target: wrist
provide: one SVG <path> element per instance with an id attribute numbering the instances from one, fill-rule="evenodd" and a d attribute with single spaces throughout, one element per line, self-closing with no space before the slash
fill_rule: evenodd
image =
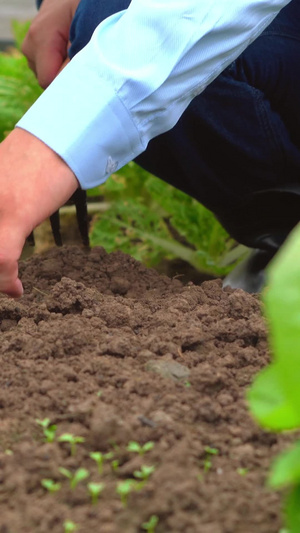
<path id="1" fill-rule="evenodd" d="M 65 203 L 78 187 L 78 182 L 73 172 L 63 160 L 53 151 L 41 141 L 31 134 L 17 127 L 3 142 L 0 146 L 0 188 L 1 192 L 0 201 L 1 222 L 9 221 L 23 234 L 24 238 L 39 224 Z"/>

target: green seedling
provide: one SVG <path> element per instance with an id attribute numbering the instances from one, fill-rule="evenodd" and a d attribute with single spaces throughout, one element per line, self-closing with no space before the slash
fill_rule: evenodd
<path id="1" fill-rule="evenodd" d="M 153 466 L 142 465 L 140 470 L 134 471 L 134 477 L 141 480 L 146 481 L 147 481 L 154 471 L 155 471 L 155 467 Z"/>
<path id="2" fill-rule="evenodd" d="M 50 494 L 53 494 L 59 491 L 61 487 L 61 484 L 51 479 L 42 479 L 41 484 Z"/>
<path id="3" fill-rule="evenodd" d="M 58 441 L 61 442 L 66 442 L 70 444 L 71 452 L 71 456 L 74 456 L 76 452 L 76 446 L 77 444 L 85 442 L 85 441 L 84 437 L 76 436 L 72 434 L 66 433 L 58 437 Z"/>
<path id="4" fill-rule="evenodd" d="M 127 451 L 137 453 L 142 456 L 147 452 L 153 449 L 154 445 L 154 442 L 150 441 L 146 442 L 144 445 L 140 445 L 138 442 L 134 441 L 130 441 L 127 447 Z"/>
<path id="5" fill-rule="evenodd" d="M 91 452 L 90 454 L 90 458 L 94 460 L 97 463 L 98 469 L 99 474 L 101 474 L 103 469 L 103 464 L 105 460 L 109 460 L 113 458 L 114 457 L 114 453 L 113 452 L 109 452 L 105 454 L 104 454 L 100 452 Z"/>
<path id="6" fill-rule="evenodd" d="M 92 483 L 88 483 L 87 487 L 90 495 L 91 496 L 91 500 L 93 505 L 97 504 L 99 497 L 104 489 L 105 488 L 105 484 L 104 483 L 100 483 L 90 482 Z"/>
<path id="7" fill-rule="evenodd" d="M 156 515 L 152 515 L 149 520 L 149 521 L 142 524 L 142 529 L 143 529 L 149 533 L 155 533 L 155 529 L 159 521 L 159 519 Z"/>
<path id="8" fill-rule="evenodd" d="M 240 476 L 246 476 L 249 470 L 248 468 L 239 468 L 238 467 L 237 472 Z"/>
<path id="9" fill-rule="evenodd" d="M 111 467 L 114 473 L 117 473 L 119 468 L 119 460 L 117 459 L 113 460 L 111 463 Z"/>
<path id="10" fill-rule="evenodd" d="M 12 456 L 13 455 L 13 451 L 11 449 L 7 449 L 4 451 L 5 455 Z"/>
<path id="11" fill-rule="evenodd" d="M 206 454 L 213 455 L 218 455 L 219 451 L 217 448 L 214 448 L 207 446 L 204 448 L 204 452 L 205 450 Z"/>
<path id="12" fill-rule="evenodd" d="M 51 424 L 50 418 L 46 418 L 42 420 L 36 419 L 36 423 L 42 427 L 44 436 L 45 436 L 45 441 L 50 443 L 54 442 L 56 435 L 57 426 L 55 424 Z"/>
<path id="13" fill-rule="evenodd" d="M 125 481 L 118 483 L 116 490 L 117 494 L 119 494 L 121 499 L 121 501 L 124 507 L 127 507 L 128 497 L 130 493 L 134 490 L 136 490 L 138 484 L 135 480 L 131 479 L 126 479 Z"/>
<path id="14" fill-rule="evenodd" d="M 203 464 L 204 468 L 204 472 L 208 472 L 211 468 L 212 466 L 212 462 L 210 458 L 212 455 L 216 455 L 219 453 L 218 449 L 207 446 L 204 449 L 206 454 Z"/>
<path id="15" fill-rule="evenodd" d="M 78 526 L 73 522 L 69 520 L 66 520 L 63 525 L 64 527 L 64 533 L 72 533 L 78 530 Z"/>
<path id="16" fill-rule="evenodd" d="M 84 468 L 80 468 L 76 470 L 74 474 L 69 470 L 63 467 L 59 467 L 59 472 L 70 480 L 70 486 L 72 490 L 75 489 L 79 482 L 83 481 L 85 479 L 90 475 L 88 470 Z"/>

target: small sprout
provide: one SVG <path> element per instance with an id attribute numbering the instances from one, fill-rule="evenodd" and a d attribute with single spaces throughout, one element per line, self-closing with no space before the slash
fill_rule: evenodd
<path id="1" fill-rule="evenodd" d="M 36 419 L 36 423 L 40 425 L 43 429 L 43 433 L 45 437 L 45 441 L 50 443 L 54 442 L 56 434 L 57 426 L 53 424 L 51 425 L 50 426 L 51 422 L 49 418 L 46 418 L 42 420 Z"/>
<path id="2" fill-rule="evenodd" d="M 150 441 L 146 442 L 144 445 L 140 445 L 138 442 L 134 441 L 130 441 L 127 447 L 127 451 L 133 452 L 137 453 L 142 456 L 147 452 L 154 448 L 154 442 Z"/>
<path id="3" fill-rule="evenodd" d="M 69 520 L 66 520 L 63 525 L 64 527 L 64 533 L 72 533 L 78 530 L 78 526 L 73 522 Z"/>
<path id="4" fill-rule="evenodd" d="M 213 455 L 218 455 L 219 451 L 217 448 L 211 448 L 213 447 L 206 446 L 204 449 L 206 453 L 206 454 Z"/>
<path id="5" fill-rule="evenodd" d="M 208 457 L 212 455 L 216 455 L 219 453 L 218 449 L 207 446 L 204 449 L 206 453 L 206 456 L 203 463 L 204 468 L 204 472 L 207 472 L 211 469 L 212 465 L 212 460 Z"/>
<path id="6" fill-rule="evenodd" d="M 103 393 L 104 392 L 100 390 L 96 393 L 97 397 L 101 397 Z"/>
<path id="7" fill-rule="evenodd" d="M 119 468 L 119 460 L 117 459 L 113 460 L 111 463 L 111 467 L 114 473 L 117 473 Z"/>
<path id="8" fill-rule="evenodd" d="M 85 442 L 85 441 L 84 437 L 75 436 L 75 435 L 67 433 L 63 434 L 58 438 L 59 443 L 60 442 L 67 442 L 70 444 L 71 450 L 71 456 L 74 456 L 76 452 L 76 446 L 77 444 Z"/>
<path id="9" fill-rule="evenodd" d="M 137 482 L 134 480 L 130 479 L 126 479 L 125 481 L 118 483 L 116 490 L 117 494 L 119 494 L 123 505 L 125 508 L 127 505 L 128 497 L 131 491 L 135 490 L 136 488 Z"/>
<path id="10" fill-rule="evenodd" d="M 101 474 L 103 469 L 103 464 L 104 460 L 109 460 L 113 458 L 114 457 L 114 453 L 112 452 L 108 452 L 110 453 L 103 454 L 100 452 L 91 452 L 90 454 L 90 458 L 94 460 L 97 463 L 98 469 L 99 474 Z"/>
<path id="11" fill-rule="evenodd" d="M 97 504 L 99 497 L 103 490 L 105 486 L 105 484 L 103 483 L 96 483 L 92 482 L 87 485 L 90 496 L 91 496 L 92 504 Z"/>
<path id="12" fill-rule="evenodd" d="M 155 533 L 155 529 L 158 523 L 159 519 L 156 515 L 152 515 L 149 520 L 149 521 L 142 524 L 142 529 L 143 529 L 149 533 Z"/>
<path id="13" fill-rule="evenodd" d="M 244 476 L 247 475 L 247 474 L 249 470 L 248 468 L 239 468 L 238 467 L 237 472 L 240 476 Z"/>
<path id="14" fill-rule="evenodd" d="M 41 426 L 43 428 L 47 428 L 49 426 L 50 422 L 51 422 L 49 418 L 46 418 L 42 420 L 38 419 L 35 420 L 37 424 Z"/>
<path id="15" fill-rule="evenodd" d="M 185 381 L 184 384 L 186 388 L 190 388 L 191 387 L 191 383 L 189 381 Z"/>
<path id="16" fill-rule="evenodd" d="M 155 467 L 153 466 L 142 465 L 140 471 L 134 471 L 134 477 L 141 480 L 146 481 L 148 480 L 151 474 L 155 471 Z"/>
<path id="17" fill-rule="evenodd" d="M 11 449 L 7 449 L 4 451 L 5 455 L 12 456 L 13 455 L 13 451 Z"/>
<path id="18" fill-rule="evenodd" d="M 50 494 L 53 494 L 61 489 L 61 484 L 51 479 L 42 479 L 41 484 Z"/>
<path id="19" fill-rule="evenodd" d="M 209 459 L 205 458 L 207 459 L 204 459 L 203 468 L 204 466 L 204 472 L 208 472 L 211 468 L 212 467 L 212 463 Z"/>
<path id="20" fill-rule="evenodd" d="M 79 482 L 80 482 L 89 477 L 89 472 L 87 469 L 83 468 L 79 468 L 74 474 L 69 470 L 63 467 L 59 467 L 59 472 L 70 480 L 70 486 L 72 490 L 75 489 Z"/>

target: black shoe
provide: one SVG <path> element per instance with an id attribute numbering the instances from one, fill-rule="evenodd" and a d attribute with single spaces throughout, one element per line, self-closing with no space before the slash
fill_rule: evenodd
<path id="1" fill-rule="evenodd" d="M 228 276 L 226 276 L 223 282 L 223 287 L 229 287 L 238 289 L 238 288 L 250 293 L 259 293 L 263 289 L 265 282 L 265 269 L 274 256 L 274 253 L 267 251 L 257 249 L 250 252 L 246 259 L 245 259 L 236 267 L 233 270 Z"/>

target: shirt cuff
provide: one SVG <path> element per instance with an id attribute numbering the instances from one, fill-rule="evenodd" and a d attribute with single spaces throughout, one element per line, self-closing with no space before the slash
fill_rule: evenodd
<path id="1" fill-rule="evenodd" d="M 102 183 L 114 172 L 145 150 L 142 140 L 129 112 L 107 80 L 102 79 L 94 69 L 85 64 L 83 71 L 80 69 L 80 52 L 58 76 L 17 124 L 16 126 L 26 130 L 41 140 L 60 156 L 73 171 L 83 189 L 91 188 Z M 88 74 L 88 84 L 86 81 Z"/>

